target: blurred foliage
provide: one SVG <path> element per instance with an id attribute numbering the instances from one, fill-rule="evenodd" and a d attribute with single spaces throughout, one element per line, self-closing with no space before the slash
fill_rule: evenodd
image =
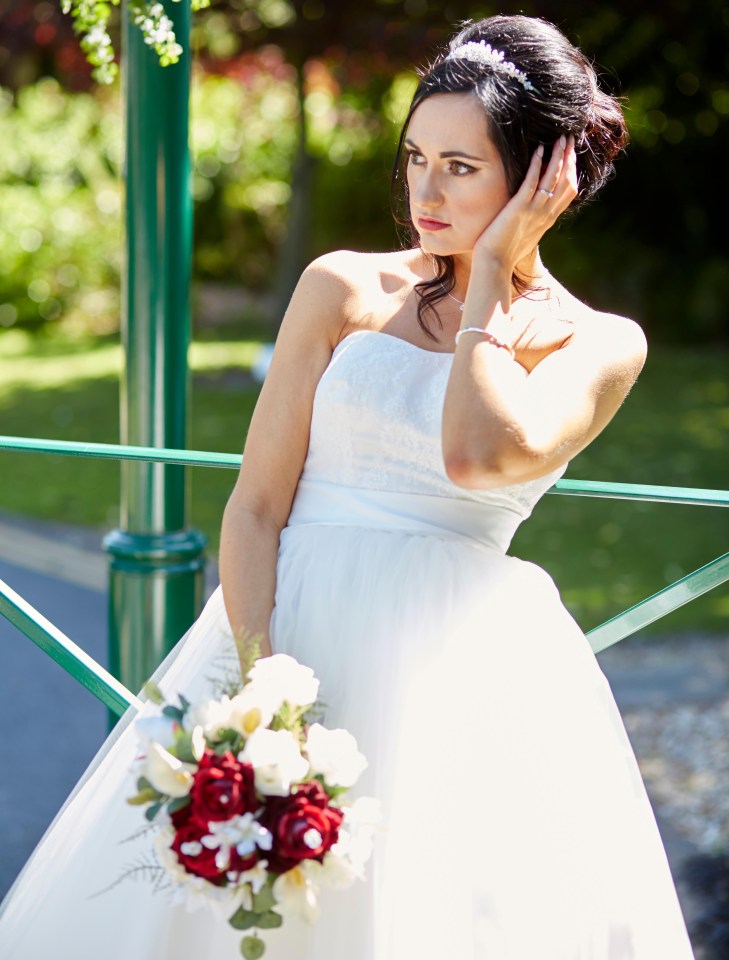
<path id="1" fill-rule="evenodd" d="M 199 70 L 193 99 L 196 217 L 196 276 L 257 288 L 270 286 L 286 236 L 297 141 L 303 130 L 313 167 L 309 212 L 296 237 L 302 262 L 337 246 L 364 250 L 391 247 L 397 242 L 389 214 L 388 181 L 396 132 L 413 82 L 408 66 L 426 61 L 457 21 L 497 12 L 488 2 L 417 0 L 350 0 L 217 0 L 209 10 L 195 15 L 192 41 Z M 652 339 L 715 341 L 725 336 L 729 281 L 726 233 L 717 200 L 717 176 L 729 148 L 729 10 L 723 0 L 704 0 L 699 10 L 684 0 L 606 3 L 602 0 L 524 0 L 519 11 L 554 20 L 602 66 L 606 87 L 624 95 L 633 142 L 614 179 L 596 202 L 552 232 L 542 245 L 546 262 L 576 294 L 599 308 L 633 315 L 646 326 Z M 7 89 L 0 121 L 4 143 L 28 126 L 52 167 L 53 136 L 43 148 L 45 96 L 60 110 L 61 93 L 50 85 L 23 101 L 30 84 L 50 73 L 72 90 L 89 86 L 89 75 L 67 19 L 49 1 L 9 0 L 0 13 L 0 81 Z M 12 173 L 0 157 L 0 190 L 17 227 L 1 247 L 18 247 L 18 228 L 43 237 L 43 254 L 6 260 L 0 287 L 0 322 L 41 322 L 40 302 L 26 294 L 35 277 L 27 263 L 33 260 L 63 314 L 77 307 L 52 276 L 59 263 L 45 249 L 51 200 L 23 200 L 23 173 Z M 54 178 L 74 185 L 53 209 L 85 223 L 95 249 L 73 248 L 72 257 L 86 290 L 111 288 L 115 282 L 118 253 L 105 243 L 111 215 L 96 202 L 110 188 L 104 175 L 97 179 L 70 165 Z M 103 126 L 118 123 L 118 110 L 106 92 L 97 92 L 99 132 L 84 140 L 77 159 L 80 167 L 87 147 L 115 172 L 119 155 L 106 159 Z M 29 184 L 38 194 L 47 172 L 38 158 Z M 57 308 L 52 304 L 43 308 L 52 320 Z M 302 101 L 307 123 L 297 123 Z M 101 329 L 110 320 L 102 310 Z M 36 283 L 35 297 L 46 290 Z"/>
<path id="2" fill-rule="evenodd" d="M 121 157 L 117 98 L 64 93 L 55 80 L 47 78 L 21 89 L 14 99 L 9 92 L 0 90 L 0 204 L 3 214 L 0 220 L 0 327 L 18 324 L 36 326 L 63 316 L 72 325 L 80 320 L 102 331 L 118 324 L 121 245 L 121 185 L 119 173 Z"/>

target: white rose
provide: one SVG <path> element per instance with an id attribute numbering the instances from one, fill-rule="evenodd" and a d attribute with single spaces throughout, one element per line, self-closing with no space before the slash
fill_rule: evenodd
<path id="1" fill-rule="evenodd" d="M 295 917 L 301 919 L 310 924 L 315 923 L 318 917 L 318 894 L 319 890 L 314 877 L 321 865 L 312 860 L 305 860 L 295 867 L 278 876 L 273 884 L 272 891 L 276 900 L 281 913 L 284 917 Z"/>
<path id="2" fill-rule="evenodd" d="M 315 677 L 312 669 L 300 664 L 293 658 L 284 654 L 277 654 L 258 660 L 247 674 L 247 678 L 261 687 L 274 692 L 279 699 L 276 709 L 285 700 L 298 706 L 306 706 L 315 702 L 319 692 L 319 682 Z"/>
<path id="3" fill-rule="evenodd" d="M 171 754 L 158 743 L 150 742 L 147 748 L 147 755 L 140 769 L 141 776 L 145 777 L 155 789 L 164 795 L 175 798 L 187 796 L 191 788 L 193 780 L 192 774 L 196 769 L 195 765 L 182 762 Z"/>
<path id="4" fill-rule="evenodd" d="M 292 782 L 303 779 L 307 774 L 309 765 L 306 759 L 302 757 L 298 744 L 292 733 L 286 730 L 273 731 L 265 728 L 258 728 L 252 733 L 238 757 L 241 762 L 249 763 L 254 767 L 256 788 L 264 795 L 289 796 Z"/>
<path id="5" fill-rule="evenodd" d="M 184 729 L 190 734 L 196 727 L 201 727 L 206 737 L 215 737 L 221 728 L 227 728 L 231 726 L 233 711 L 230 698 L 226 694 L 219 700 L 212 699 L 191 706 L 186 713 L 183 720 Z"/>
<path id="6" fill-rule="evenodd" d="M 363 754 L 358 751 L 355 738 L 347 731 L 343 729 L 330 730 L 315 722 L 309 729 L 305 749 L 309 759 L 313 773 L 324 775 L 325 782 L 330 786 L 352 787 L 367 765 L 367 761 Z"/>

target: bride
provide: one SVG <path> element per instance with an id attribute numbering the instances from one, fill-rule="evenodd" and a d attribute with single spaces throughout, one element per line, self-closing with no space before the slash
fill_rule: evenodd
<path id="1" fill-rule="evenodd" d="M 588 645 L 544 570 L 505 554 L 514 531 L 574 456 L 602 431 L 622 403 L 645 361 L 645 338 L 635 322 L 590 309 L 572 296 L 543 266 L 537 247 L 546 230 L 600 188 L 627 138 L 618 103 L 599 88 L 592 66 L 554 26 L 535 18 L 498 16 L 467 25 L 422 75 L 401 137 L 395 183 L 401 187 L 413 248 L 375 255 L 341 251 L 318 259 L 304 272 L 286 314 L 246 442 L 244 464 L 224 515 L 221 550 L 222 588 L 156 676 L 167 694 L 204 695 L 216 657 L 246 630 L 263 634 L 262 654 L 285 652 L 312 667 L 320 679 L 328 726 L 350 729 L 370 763 L 357 788 L 380 799 L 384 816 L 366 881 L 343 893 L 321 893 L 321 918 L 313 928 L 288 922 L 268 936 L 267 960 L 690 960 L 693 956 L 656 824 L 614 700 Z M 96 897 L 135 856 L 121 841 L 134 832 L 137 815 L 122 802 L 136 738 L 128 716 L 97 758 L 47 834 L 7 900 L 0 923 L 0 953 L 8 960 L 35 960 L 39 957 L 221 959 L 236 956 L 238 935 L 206 912 L 187 913 L 142 883 L 124 882 Z"/>

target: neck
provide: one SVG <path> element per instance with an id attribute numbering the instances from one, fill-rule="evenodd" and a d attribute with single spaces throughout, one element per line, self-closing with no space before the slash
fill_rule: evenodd
<path id="1" fill-rule="evenodd" d="M 538 248 L 533 250 L 516 264 L 515 273 L 526 281 L 530 285 L 543 283 L 548 274 L 541 260 Z M 469 285 L 472 267 L 472 256 L 470 253 L 454 256 L 455 268 L 455 284 L 453 293 L 460 301 L 464 300 Z M 512 282 L 512 298 L 519 297 L 519 292 L 515 289 Z"/>

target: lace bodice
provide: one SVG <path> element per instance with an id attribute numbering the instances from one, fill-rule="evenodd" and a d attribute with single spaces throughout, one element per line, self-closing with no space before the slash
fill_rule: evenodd
<path id="1" fill-rule="evenodd" d="M 466 490 L 452 483 L 445 473 L 441 450 L 441 426 L 443 399 L 453 354 L 428 351 L 402 339 L 378 331 L 360 330 L 345 337 L 337 346 L 317 388 L 314 401 L 309 448 L 301 479 L 393 493 L 421 494 L 479 502 L 511 510 L 524 520 L 542 496 L 563 473 L 565 468 L 527 483 L 487 490 Z"/>

